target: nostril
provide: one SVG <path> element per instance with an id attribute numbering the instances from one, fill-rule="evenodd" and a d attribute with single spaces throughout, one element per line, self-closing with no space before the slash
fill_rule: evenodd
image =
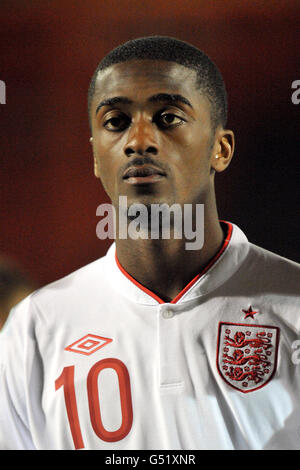
<path id="1" fill-rule="evenodd" d="M 125 149 L 125 153 L 128 157 L 129 156 L 134 153 L 136 152 L 131 148 L 129 147 Z"/>
<path id="2" fill-rule="evenodd" d="M 153 146 L 149 146 L 146 150 L 145 154 L 146 153 L 151 153 L 155 155 L 159 152 L 158 151 L 157 148 Z"/>
<path id="3" fill-rule="evenodd" d="M 157 148 L 153 146 L 149 146 L 146 150 L 140 149 L 135 149 L 131 147 L 127 147 L 125 150 L 125 152 L 126 156 L 130 156 L 133 154 L 145 155 L 149 154 L 156 155 L 158 154 L 158 152 Z"/>

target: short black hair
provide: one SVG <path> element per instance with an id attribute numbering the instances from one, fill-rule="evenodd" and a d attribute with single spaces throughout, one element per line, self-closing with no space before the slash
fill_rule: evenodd
<path id="1" fill-rule="evenodd" d="M 201 92 L 206 95 L 211 104 L 211 112 L 212 126 L 214 129 L 220 124 L 225 128 L 227 120 L 227 96 L 224 82 L 221 74 L 214 62 L 202 51 L 187 42 L 175 38 L 164 36 L 150 36 L 134 39 L 126 42 L 120 45 L 111 51 L 101 60 L 94 73 L 90 82 L 88 93 L 88 111 L 91 126 L 91 118 L 90 113 L 92 100 L 94 95 L 97 76 L 99 72 L 115 64 L 133 60 L 158 60 L 174 62 L 196 71 L 197 75 L 197 86 Z"/>

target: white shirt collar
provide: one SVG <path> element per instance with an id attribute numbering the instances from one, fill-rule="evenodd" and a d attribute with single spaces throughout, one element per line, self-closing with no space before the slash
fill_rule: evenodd
<path id="1" fill-rule="evenodd" d="M 235 225 L 229 222 L 225 222 L 228 226 L 228 234 L 221 248 L 212 260 L 208 264 L 170 303 L 179 304 L 210 293 L 230 278 L 240 266 L 247 256 L 249 248 L 249 243 L 244 233 Z M 146 305 L 158 305 L 165 302 L 156 295 L 130 276 L 119 263 L 116 257 L 116 247 L 114 242 L 110 247 L 105 257 L 105 267 L 107 275 L 119 293 L 134 302 Z"/>

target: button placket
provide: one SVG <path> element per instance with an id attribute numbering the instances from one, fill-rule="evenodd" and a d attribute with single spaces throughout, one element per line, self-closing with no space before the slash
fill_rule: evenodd
<path id="1" fill-rule="evenodd" d="M 163 309 L 162 316 L 164 319 L 168 319 L 173 318 L 174 314 L 172 311 L 173 310 L 167 309 L 165 309 L 164 311 Z"/>
<path id="2" fill-rule="evenodd" d="M 179 369 L 180 359 L 180 338 L 179 323 L 178 325 L 179 318 L 177 317 L 175 307 L 166 305 L 163 305 L 159 307 L 158 321 L 159 367 L 159 383 L 160 387 L 169 387 L 181 386 L 183 382 Z"/>

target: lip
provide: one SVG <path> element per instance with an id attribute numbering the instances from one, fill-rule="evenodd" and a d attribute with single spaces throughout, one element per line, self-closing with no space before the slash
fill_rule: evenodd
<path id="1" fill-rule="evenodd" d="M 160 180 L 167 175 L 161 170 L 157 168 L 150 166 L 139 166 L 137 167 L 131 167 L 125 171 L 122 178 L 126 183 L 131 184 L 143 184 L 154 183 Z"/>

